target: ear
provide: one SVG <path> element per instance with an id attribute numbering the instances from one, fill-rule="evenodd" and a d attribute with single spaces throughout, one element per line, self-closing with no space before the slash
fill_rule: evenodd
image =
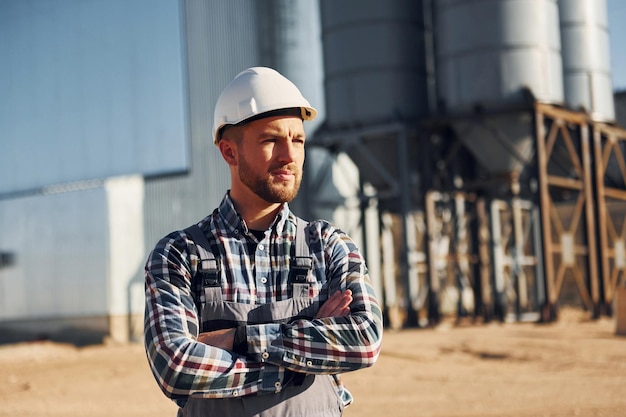
<path id="1" fill-rule="evenodd" d="M 223 158 L 229 166 L 236 166 L 238 158 L 237 157 L 237 152 L 238 150 L 236 145 L 233 141 L 226 139 L 222 139 L 218 144 L 218 146 Z"/>

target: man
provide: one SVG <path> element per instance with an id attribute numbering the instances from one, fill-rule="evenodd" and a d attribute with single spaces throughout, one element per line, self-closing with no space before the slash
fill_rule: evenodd
<path id="1" fill-rule="evenodd" d="M 380 352 L 382 333 L 381 310 L 369 280 L 364 260 L 352 240 L 343 232 L 324 221 L 304 222 L 289 210 L 288 203 L 296 196 L 301 181 L 305 150 L 304 120 L 312 120 L 317 114 L 293 83 L 271 68 L 255 67 L 243 71 L 226 86 L 217 101 L 214 115 L 213 140 L 230 169 L 231 187 L 216 210 L 195 226 L 172 233 L 159 241 L 149 257 L 146 266 L 145 346 L 151 369 L 162 391 L 179 405 L 179 416 L 339 416 L 352 398 L 339 379 L 340 373 L 368 367 L 374 364 Z"/>

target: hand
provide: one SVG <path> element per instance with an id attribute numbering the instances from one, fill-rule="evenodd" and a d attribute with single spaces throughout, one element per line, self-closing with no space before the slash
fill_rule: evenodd
<path id="1" fill-rule="evenodd" d="M 342 316 L 346 316 L 350 314 L 350 310 L 349 306 L 353 299 L 351 290 L 347 290 L 343 293 L 338 290 L 328 298 L 320 308 L 314 318 L 321 318 Z"/>
<path id="2" fill-rule="evenodd" d="M 222 329 L 209 332 L 204 332 L 199 334 L 197 340 L 198 341 L 208 345 L 231 351 L 233 350 L 233 346 L 235 331 L 235 327 L 230 329 Z"/>

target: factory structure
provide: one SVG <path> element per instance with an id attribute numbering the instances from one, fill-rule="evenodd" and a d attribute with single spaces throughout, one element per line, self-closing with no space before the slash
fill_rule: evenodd
<path id="1" fill-rule="evenodd" d="M 218 205 L 229 186 L 228 169 L 211 141 L 213 105 L 221 89 L 242 69 L 258 65 L 274 67 L 293 81 L 321 115 L 307 126 L 308 142 L 303 186 L 291 209 L 306 219 L 327 218 L 349 233 L 363 249 L 390 328 L 430 326 L 445 321 L 557 321 L 562 305 L 583 309 L 593 318 L 615 314 L 615 301 L 626 285 L 626 129 L 626 93 L 612 91 L 606 0 L 241 0 L 222 2 L 199 0 L 70 1 L 5 0 L 0 6 L 0 281 L 0 327 L 4 341 L 81 335 L 90 340 L 139 340 L 143 325 L 143 267 L 148 253 L 161 236 L 201 220 Z"/>

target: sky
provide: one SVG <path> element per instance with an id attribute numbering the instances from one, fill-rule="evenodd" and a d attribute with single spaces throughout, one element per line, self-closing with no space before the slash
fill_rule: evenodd
<path id="1" fill-rule="evenodd" d="M 607 0 L 609 27 L 612 75 L 613 77 L 613 90 L 626 91 L 626 0 Z"/>

